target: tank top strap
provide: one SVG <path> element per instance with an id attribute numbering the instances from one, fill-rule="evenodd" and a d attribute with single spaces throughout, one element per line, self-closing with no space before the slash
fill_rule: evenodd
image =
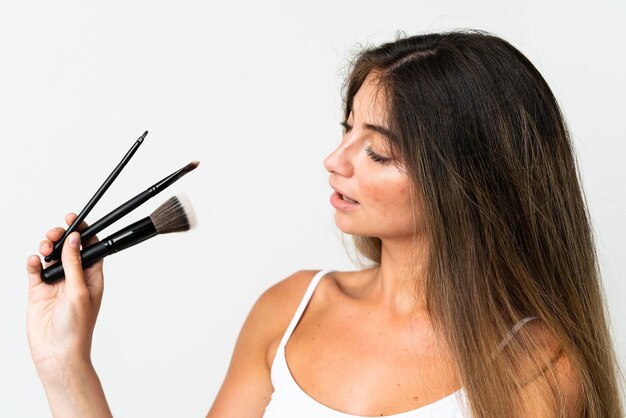
<path id="1" fill-rule="evenodd" d="M 499 344 L 498 347 L 498 352 L 501 351 L 504 346 L 509 343 L 512 338 L 513 338 L 514 334 L 518 332 L 518 330 L 528 322 L 535 319 L 539 319 L 538 317 L 534 316 L 529 316 L 524 318 L 517 322 Z"/>
<path id="2" fill-rule="evenodd" d="M 333 269 L 324 269 L 315 274 L 311 280 L 300 302 L 298 307 L 291 320 L 285 332 L 282 337 L 277 350 L 280 352 L 283 350 L 285 345 L 299 321 L 311 298 L 320 280 L 327 274 L 335 270 Z"/>

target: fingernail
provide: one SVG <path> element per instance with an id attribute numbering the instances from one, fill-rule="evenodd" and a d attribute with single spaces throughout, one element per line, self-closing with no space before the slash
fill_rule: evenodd
<path id="1" fill-rule="evenodd" d="M 75 233 L 72 233 L 69 238 L 69 246 L 75 249 L 79 248 L 80 243 L 79 234 Z"/>

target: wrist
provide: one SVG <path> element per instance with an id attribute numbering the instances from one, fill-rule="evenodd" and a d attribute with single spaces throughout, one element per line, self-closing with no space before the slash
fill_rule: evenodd
<path id="1" fill-rule="evenodd" d="M 90 359 L 81 359 L 75 358 L 73 359 L 51 359 L 45 362 L 36 365 L 36 369 L 40 379 L 45 387 L 49 387 L 70 388 L 72 384 L 75 384 L 77 379 L 79 380 L 84 377 L 96 373 Z"/>
<path id="2" fill-rule="evenodd" d="M 51 410 L 54 417 L 75 418 L 108 418 L 112 417 L 100 380 L 91 362 L 77 362 L 51 373 L 44 374 L 41 377 Z"/>

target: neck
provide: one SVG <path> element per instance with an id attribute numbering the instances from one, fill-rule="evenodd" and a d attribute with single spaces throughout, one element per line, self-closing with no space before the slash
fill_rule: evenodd
<path id="1" fill-rule="evenodd" d="M 425 281 L 425 263 L 427 252 L 427 247 L 423 239 L 419 237 L 414 240 L 410 237 L 403 239 L 382 239 L 381 265 L 372 269 L 368 287 L 368 295 L 372 303 L 387 311 L 391 314 L 408 315 L 412 316 L 426 313 L 426 305 L 423 293 Z"/>

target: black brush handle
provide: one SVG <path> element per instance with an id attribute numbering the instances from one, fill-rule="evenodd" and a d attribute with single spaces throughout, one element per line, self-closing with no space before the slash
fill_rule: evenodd
<path id="1" fill-rule="evenodd" d="M 146 217 L 138 221 L 109 236 L 101 241 L 81 250 L 81 259 L 83 269 L 90 266 L 99 260 L 107 256 L 140 243 L 158 234 L 154 225 L 150 217 Z M 61 262 L 58 262 L 41 271 L 41 279 L 46 283 L 51 284 L 64 277 L 65 273 Z"/>
<path id="2" fill-rule="evenodd" d="M 193 162 L 174 172 L 151 186 L 147 189 L 118 207 L 108 214 L 81 232 L 81 240 L 86 241 L 93 236 L 147 201 L 157 195 L 186 174 L 194 169 L 198 165 Z M 57 260 L 61 258 L 62 239 L 55 243 L 55 248 L 51 254 L 45 257 L 45 261 L 49 262 L 53 260 Z"/>
<path id="3" fill-rule="evenodd" d="M 77 216 L 72 224 L 67 229 L 59 240 L 53 243 L 53 248 L 52 253 L 45 257 L 45 261 L 49 262 L 55 259 L 59 259 L 64 241 L 78 226 L 90 212 L 96 204 L 115 180 L 120 173 L 127 164 L 142 143 L 149 131 L 145 131 L 136 141 L 113 171 L 107 178 L 86 205 Z"/>
<path id="4" fill-rule="evenodd" d="M 109 255 L 105 243 L 101 241 L 86 248 L 81 251 L 81 257 L 83 269 L 88 267 L 97 261 Z M 41 274 L 42 280 L 46 283 L 51 284 L 64 277 L 65 274 L 61 260 L 43 270 Z"/>

